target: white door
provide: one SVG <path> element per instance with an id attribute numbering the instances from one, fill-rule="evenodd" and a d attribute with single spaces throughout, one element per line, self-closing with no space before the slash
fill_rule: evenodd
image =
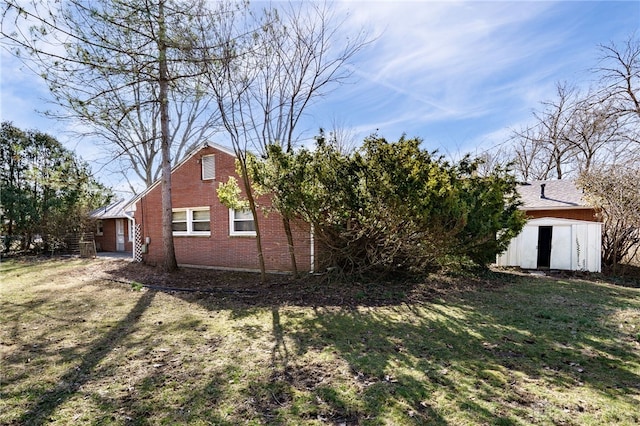
<path id="1" fill-rule="evenodd" d="M 116 251 L 125 251 L 125 241 L 124 220 L 122 219 L 116 219 Z"/>
<path id="2" fill-rule="evenodd" d="M 550 269 L 570 270 L 572 269 L 571 265 L 572 255 L 572 226 L 553 226 Z"/>
<path id="3" fill-rule="evenodd" d="M 538 226 L 532 226 L 528 225 L 524 227 L 522 232 L 519 237 L 520 253 L 520 267 L 526 269 L 533 269 L 537 268 L 537 252 Z"/>

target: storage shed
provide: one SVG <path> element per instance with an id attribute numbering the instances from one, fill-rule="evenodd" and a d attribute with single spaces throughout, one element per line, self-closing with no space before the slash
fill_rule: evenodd
<path id="1" fill-rule="evenodd" d="M 521 185 L 518 189 L 523 201 L 522 208 L 530 218 L 520 234 L 512 240 L 507 250 L 497 258 L 497 265 L 502 266 L 518 266 L 525 269 L 550 269 L 601 272 L 601 222 L 597 220 L 596 212 L 583 198 L 573 181 L 559 180 L 557 181 L 539 181 Z"/>

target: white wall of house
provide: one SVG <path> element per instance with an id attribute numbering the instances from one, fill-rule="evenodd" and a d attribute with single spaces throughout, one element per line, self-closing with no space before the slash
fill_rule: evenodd
<path id="1" fill-rule="evenodd" d="M 520 234 L 511 241 L 507 251 L 497 257 L 497 265 L 502 266 L 518 266 L 525 269 L 535 269 L 542 267 L 539 263 L 539 235 L 541 227 L 551 227 L 550 265 L 542 265 L 551 269 L 599 272 L 601 271 L 601 223 L 548 217 L 529 220 Z"/>

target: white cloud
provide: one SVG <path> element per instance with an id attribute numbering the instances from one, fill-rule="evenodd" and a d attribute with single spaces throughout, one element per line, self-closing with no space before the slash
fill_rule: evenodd
<path id="1" fill-rule="evenodd" d="M 372 3 L 355 2 L 353 9 L 356 22 L 387 22 L 384 32 L 369 50 L 369 57 L 362 61 L 363 70 L 359 75 L 366 79 L 371 85 L 384 87 L 452 115 L 477 115 L 475 104 L 485 101 L 480 95 L 488 80 L 506 72 L 537 52 L 541 52 L 558 42 L 558 37 L 551 35 L 533 40 L 525 34 L 518 34 L 518 29 L 550 8 L 548 3 L 467 3 L 400 2 Z"/>
<path id="2" fill-rule="evenodd" d="M 587 69 L 595 60 L 597 43 L 609 40 L 611 29 L 624 33 L 620 26 L 608 23 L 618 11 L 598 2 L 588 4 L 558 2 L 401 2 L 354 1 L 337 4 L 350 12 L 348 30 L 364 27 L 378 37 L 355 64 L 357 83 L 342 87 L 327 103 L 333 114 L 343 114 L 349 122 L 361 123 L 356 129 L 380 129 L 383 134 L 400 134 L 404 131 L 428 138 L 434 128 L 437 138 L 459 144 L 468 141 L 482 142 L 484 134 L 502 135 L 511 124 L 523 121 L 540 102 L 553 96 L 555 82 L 565 80 L 581 82 L 590 77 Z M 619 3 L 611 3 L 613 8 L 626 5 Z"/>
<path id="3" fill-rule="evenodd" d="M 431 148 L 446 145 L 467 149 L 499 143 L 514 128 L 525 122 L 541 101 L 553 97 L 555 82 L 565 80 L 580 83 L 591 79 L 587 70 L 596 63 L 596 44 L 620 39 L 638 27 L 640 2 L 563 2 L 541 1 L 522 2 L 506 1 L 371 1 L 332 2 L 337 17 L 349 12 L 344 29 L 349 32 L 364 28 L 377 38 L 353 63 L 355 83 L 341 87 L 315 103 L 310 119 L 304 122 L 305 136 L 314 135 L 320 125 L 327 126 L 335 116 L 352 125 L 361 138 L 378 129 L 385 137 L 394 138 L 405 132 L 410 136 L 422 136 Z M 3 50 L 2 55 L 2 116 L 11 118 L 24 127 L 67 128 L 56 123 L 41 124 L 43 119 L 33 112 L 34 108 L 46 109 L 39 97 L 47 96 L 46 86 L 36 77 L 20 71 Z M 84 141 L 75 147 L 90 159 L 99 159 L 101 154 Z"/>

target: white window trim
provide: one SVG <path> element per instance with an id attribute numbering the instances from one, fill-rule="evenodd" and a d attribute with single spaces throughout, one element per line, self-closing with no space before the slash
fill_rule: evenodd
<path id="1" fill-rule="evenodd" d="M 215 154 L 209 154 L 211 155 L 206 155 L 202 156 L 200 160 L 201 162 L 201 177 L 203 181 L 206 180 L 215 180 L 215 174 L 216 170 L 215 163 Z M 212 162 L 211 167 L 211 176 L 205 176 L 205 159 L 209 159 L 210 157 Z"/>
<path id="2" fill-rule="evenodd" d="M 100 219 L 96 221 L 96 236 L 103 236 L 104 234 L 104 224 L 103 220 L 100 220 Z"/>
<path id="3" fill-rule="evenodd" d="M 173 236 L 210 236 L 212 231 L 193 231 L 193 211 L 210 211 L 210 207 L 206 206 L 204 207 L 180 208 L 172 209 L 172 213 L 181 212 L 186 212 L 186 217 L 187 231 L 172 231 Z M 210 214 L 209 222 L 211 227 L 211 216 Z"/>
<path id="4" fill-rule="evenodd" d="M 246 236 L 255 237 L 256 235 L 256 231 L 235 231 L 234 228 L 234 224 L 235 220 L 234 219 L 235 215 L 234 214 L 235 210 L 231 208 L 229 210 L 229 235 L 232 236 Z"/>

